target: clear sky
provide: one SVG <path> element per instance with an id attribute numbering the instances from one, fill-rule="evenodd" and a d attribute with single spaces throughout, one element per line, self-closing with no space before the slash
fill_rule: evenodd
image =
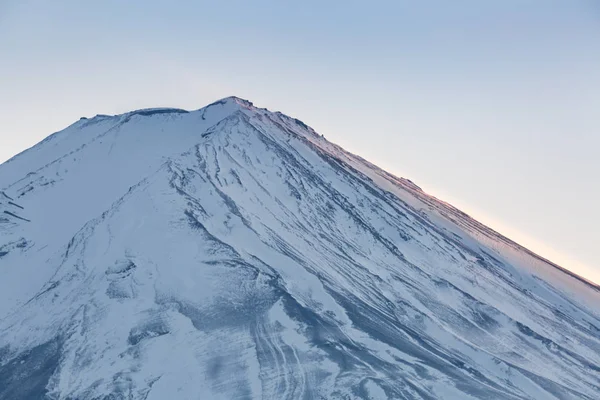
<path id="1" fill-rule="evenodd" d="M 315 1 L 241 0 L 215 1 L 162 1 L 0 0 L 0 162 L 83 116 L 120 113 L 139 108 L 165 106 L 197 109 L 219 98 L 235 95 L 301 119 L 331 140 L 398 175 L 409 178 L 431 193 L 453 204 L 542 255 L 599 283 L 600 265 L 597 254 L 600 238 L 600 1 L 595 0 Z"/>

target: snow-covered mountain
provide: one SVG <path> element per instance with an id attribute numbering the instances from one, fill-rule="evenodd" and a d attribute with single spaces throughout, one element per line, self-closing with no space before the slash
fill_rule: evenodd
<path id="1" fill-rule="evenodd" d="M 600 288 L 528 251 L 447 204 L 428 195 L 409 180 L 396 177 L 331 143 L 299 120 L 258 107 L 233 96 L 196 111 L 153 109 L 82 119 L 0 166 L 0 399 L 461 399 L 600 399 Z"/>

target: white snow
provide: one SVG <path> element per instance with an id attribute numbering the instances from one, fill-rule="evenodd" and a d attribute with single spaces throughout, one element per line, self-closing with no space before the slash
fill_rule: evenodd
<path id="1" fill-rule="evenodd" d="M 110 395 L 133 399 L 330 398 L 427 398 L 454 399 L 487 398 L 526 399 L 533 398 L 596 399 L 600 382 L 600 290 L 539 258 L 421 190 L 408 180 L 397 178 L 332 144 L 293 118 L 254 107 L 244 99 L 228 98 L 196 111 L 151 109 L 81 120 L 0 166 L 0 263 L 0 398 L 25 394 L 12 364 L 20 361 L 30 371 L 21 378 L 39 383 L 53 399 L 92 399 Z M 43 380 L 32 348 L 58 342 L 57 356 L 45 354 L 43 360 L 56 360 Z"/>

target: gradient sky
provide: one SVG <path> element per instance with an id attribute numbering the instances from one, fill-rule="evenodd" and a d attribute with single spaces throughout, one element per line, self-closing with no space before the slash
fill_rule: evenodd
<path id="1" fill-rule="evenodd" d="M 168 106 L 194 109 L 233 94 L 301 119 L 331 140 L 398 175 L 410 178 L 430 193 L 453 204 L 542 255 L 600 284 L 600 265 L 596 251 L 600 243 L 600 4 L 599 0 L 313 1 L 162 1 L 0 0 L 0 162 L 83 116 L 120 113 L 146 107 Z"/>

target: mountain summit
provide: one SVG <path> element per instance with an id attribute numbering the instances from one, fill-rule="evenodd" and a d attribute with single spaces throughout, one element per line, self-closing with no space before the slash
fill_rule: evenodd
<path id="1" fill-rule="evenodd" d="M 134 111 L 122 115 L 85 117 L 0 166 L 0 399 L 106 400 L 219 399 L 599 399 L 600 390 L 600 288 L 538 256 L 424 192 L 408 179 L 398 178 L 331 143 L 296 118 L 254 107 L 251 102 L 232 96 L 195 111 L 161 108 Z"/>

